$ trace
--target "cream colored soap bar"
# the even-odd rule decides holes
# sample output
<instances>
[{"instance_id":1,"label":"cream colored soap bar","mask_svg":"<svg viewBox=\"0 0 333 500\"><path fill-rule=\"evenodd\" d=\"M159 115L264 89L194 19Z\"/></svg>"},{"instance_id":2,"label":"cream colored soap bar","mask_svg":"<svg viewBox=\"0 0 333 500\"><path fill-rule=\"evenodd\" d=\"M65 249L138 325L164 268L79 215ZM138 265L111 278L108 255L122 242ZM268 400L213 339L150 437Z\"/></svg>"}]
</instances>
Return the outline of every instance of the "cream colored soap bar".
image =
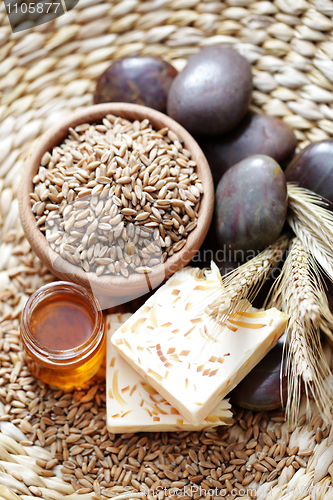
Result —
<instances>
[{"instance_id":1,"label":"cream colored soap bar","mask_svg":"<svg viewBox=\"0 0 333 500\"><path fill-rule=\"evenodd\" d=\"M110 432L119 433L126 433L148 431L166 431L199 430L212 428L219 425L223 425L232 419L231 406L227 400L222 400L212 413L197 426L190 423L146 382L119 354L111 343L111 338L114 333L126 320L130 319L131 314L112 314L107 317L106 323L107 333L107 427Z\"/></svg>"},{"instance_id":2,"label":"cream colored soap bar","mask_svg":"<svg viewBox=\"0 0 333 500\"><path fill-rule=\"evenodd\" d=\"M266 311L248 312L230 317L218 334L213 328L214 321L204 313L199 313L198 309L218 275L210 272L207 280L194 268L185 268L174 275L116 332L112 339L112 343L131 366L192 424L198 425L227 394L241 381L272 347L283 333L287 323L287 315L274 308Z\"/></svg>"}]
</instances>

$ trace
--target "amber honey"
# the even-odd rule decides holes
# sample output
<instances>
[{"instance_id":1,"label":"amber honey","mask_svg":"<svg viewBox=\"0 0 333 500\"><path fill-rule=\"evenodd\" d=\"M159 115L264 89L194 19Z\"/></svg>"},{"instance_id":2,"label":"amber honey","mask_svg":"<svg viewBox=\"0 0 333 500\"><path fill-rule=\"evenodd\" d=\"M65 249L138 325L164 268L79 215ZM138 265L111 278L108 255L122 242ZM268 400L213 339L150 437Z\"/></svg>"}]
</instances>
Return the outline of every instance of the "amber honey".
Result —
<instances>
[{"instance_id":1,"label":"amber honey","mask_svg":"<svg viewBox=\"0 0 333 500\"><path fill-rule=\"evenodd\" d=\"M103 316L94 297L81 286L66 282L55 282L41 288L30 297L22 314L21 323L21 337L26 353L27 364L33 374L48 384L63 388L80 387L96 373L102 363L105 353L104 323Z\"/></svg>"},{"instance_id":2,"label":"amber honey","mask_svg":"<svg viewBox=\"0 0 333 500\"><path fill-rule=\"evenodd\" d=\"M72 295L69 297L68 293L60 292L54 294L37 305L31 315L31 330L32 334L37 341L44 346L51 349L66 350L77 347L87 341L93 330L95 318L90 308L87 308L86 301L79 296Z\"/></svg>"}]
</instances>

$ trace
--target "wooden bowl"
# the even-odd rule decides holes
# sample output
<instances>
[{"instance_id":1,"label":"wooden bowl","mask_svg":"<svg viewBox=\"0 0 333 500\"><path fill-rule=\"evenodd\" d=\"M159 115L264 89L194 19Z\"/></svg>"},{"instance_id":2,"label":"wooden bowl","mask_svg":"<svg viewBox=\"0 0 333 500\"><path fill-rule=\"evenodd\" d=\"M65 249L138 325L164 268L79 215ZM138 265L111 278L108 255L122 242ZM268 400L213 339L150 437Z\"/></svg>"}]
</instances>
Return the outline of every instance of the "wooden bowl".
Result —
<instances>
[{"instance_id":1,"label":"wooden bowl","mask_svg":"<svg viewBox=\"0 0 333 500\"><path fill-rule=\"evenodd\" d=\"M213 213L214 199L214 191L212 178L209 166L203 153L197 143L185 129L171 118L157 111L147 107L125 103L107 103L88 107L84 110L70 116L65 120L46 131L34 146L27 159L23 170L19 196L19 208L22 225L26 236L33 250L40 259L50 271L62 280L71 281L92 289L93 293L103 302L103 297L107 299L108 303L107 307L123 302L129 298L137 297L156 287L178 270L188 264L201 246L208 231ZM146 274L133 273L127 278L121 276L105 275L98 277L92 272L86 272L81 268L66 261L51 249L45 237L36 224L36 220L31 208L30 195L33 190L33 177L37 174L43 154L59 144L67 136L69 127L75 127L81 123L101 121L109 113L133 121L148 118L155 129L168 127L176 133L197 164L197 175L201 179L204 191L201 201L197 226L188 236L184 247L170 257L162 264L155 266L150 273Z\"/></svg>"}]
</instances>

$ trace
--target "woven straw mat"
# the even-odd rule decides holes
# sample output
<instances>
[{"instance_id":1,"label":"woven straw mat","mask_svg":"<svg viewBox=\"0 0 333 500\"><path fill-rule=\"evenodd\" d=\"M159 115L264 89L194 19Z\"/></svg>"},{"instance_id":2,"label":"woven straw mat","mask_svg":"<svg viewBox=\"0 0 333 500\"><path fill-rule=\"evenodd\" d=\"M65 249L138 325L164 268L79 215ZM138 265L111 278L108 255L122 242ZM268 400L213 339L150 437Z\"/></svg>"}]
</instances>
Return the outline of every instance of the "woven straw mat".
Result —
<instances>
[{"instance_id":1,"label":"woven straw mat","mask_svg":"<svg viewBox=\"0 0 333 500\"><path fill-rule=\"evenodd\" d=\"M295 130L301 148L314 141L323 140L333 134L333 1L278 0L272 1L231 0L221 1L187 0L120 1L80 0L76 8L60 18L34 29L12 34L3 1L0 6L0 340L0 497L6 500L40 498L53 500L70 499L105 499L120 494L122 498L145 497L146 488L166 477L163 470L187 484L189 473L186 464L189 449L206 465L199 467L207 484L227 486L227 498L236 498L229 489L246 474L246 468L233 479L223 472L226 468L223 458L235 459L247 450L251 464L265 458L241 443L258 438L263 448L272 441L275 448L286 451L284 460L272 453L267 459L259 482L252 481L259 499L273 499L333 499L332 486L333 434L314 411L311 422L306 424L303 407L297 427L290 429L283 422L282 412L263 415L240 411L235 416L236 423L229 434L223 430L218 433L219 440L211 433L156 434L121 436L109 435L105 428L105 382L96 382L84 391L66 392L51 390L33 378L24 364L19 341L19 316L29 295L52 277L32 253L19 222L17 196L20 174L24 160L31 145L42 132L73 111L91 104L95 78L116 58L138 54L160 56L171 61L179 71L185 66L187 58L204 47L215 45L233 46L251 62L254 77L253 107L281 118ZM215 470L205 468L209 459ZM278 470L274 464L274 458L280 458ZM141 454L142 465L135 459Z\"/></svg>"}]
</instances>

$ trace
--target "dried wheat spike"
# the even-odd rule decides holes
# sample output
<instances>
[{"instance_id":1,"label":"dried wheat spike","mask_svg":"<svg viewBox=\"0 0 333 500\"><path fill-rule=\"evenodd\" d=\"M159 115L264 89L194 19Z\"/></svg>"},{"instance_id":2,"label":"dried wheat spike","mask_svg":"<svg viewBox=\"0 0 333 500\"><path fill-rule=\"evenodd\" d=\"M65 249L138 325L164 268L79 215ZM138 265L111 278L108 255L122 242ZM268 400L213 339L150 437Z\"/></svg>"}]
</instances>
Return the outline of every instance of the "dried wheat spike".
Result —
<instances>
[{"instance_id":1,"label":"dried wheat spike","mask_svg":"<svg viewBox=\"0 0 333 500\"><path fill-rule=\"evenodd\" d=\"M333 379L322 348L320 336L320 329L323 325L328 328L327 318L323 316L322 305L323 293L319 278L311 264L311 257L303 245L299 238L294 238L290 245L288 255L279 278L275 283L268 305L271 307L279 304L290 317L286 332L287 336L288 349L286 371L288 378L288 396L286 410L288 420L293 424L297 421L301 394L301 384L303 380L307 398L311 395L314 399L320 411L327 421L332 421L331 412L333 408L331 399L333 395L332 390Z\"/></svg>"},{"instance_id":2,"label":"dried wheat spike","mask_svg":"<svg viewBox=\"0 0 333 500\"><path fill-rule=\"evenodd\" d=\"M312 192L288 183L288 210L287 219L290 226L308 250L330 279L333 280L333 213L325 208L326 203L319 196Z\"/></svg>"},{"instance_id":3,"label":"dried wheat spike","mask_svg":"<svg viewBox=\"0 0 333 500\"><path fill-rule=\"evenodd\" d=\"M301 240L305 248L307 248L309 252L314 260L320 267L329 278L333 281L333 250L326 245L322 240L318 239L316 234L308 227L306 226L294 215L287 218L289 224L292 229L297 237Z\"/></svg>"},{"instance_id":4,"label":"dried wheat spike","mask_svg":"<svg viewBox=\"0 0 333 500\"><path fill-rule=\"evenodd\" d=\"M253 300L263 284L270 275L272 271L280 262L287 247L290 239L288 235L282 235L278 240L255 257L242 265L223 277L223 286L216 289L210 296L211 300L210 305L206 308L206 312L217 322L224 322L227 316L244 308L245 303L250 306L249 302Z\"/></svg>"}]
</instances>

